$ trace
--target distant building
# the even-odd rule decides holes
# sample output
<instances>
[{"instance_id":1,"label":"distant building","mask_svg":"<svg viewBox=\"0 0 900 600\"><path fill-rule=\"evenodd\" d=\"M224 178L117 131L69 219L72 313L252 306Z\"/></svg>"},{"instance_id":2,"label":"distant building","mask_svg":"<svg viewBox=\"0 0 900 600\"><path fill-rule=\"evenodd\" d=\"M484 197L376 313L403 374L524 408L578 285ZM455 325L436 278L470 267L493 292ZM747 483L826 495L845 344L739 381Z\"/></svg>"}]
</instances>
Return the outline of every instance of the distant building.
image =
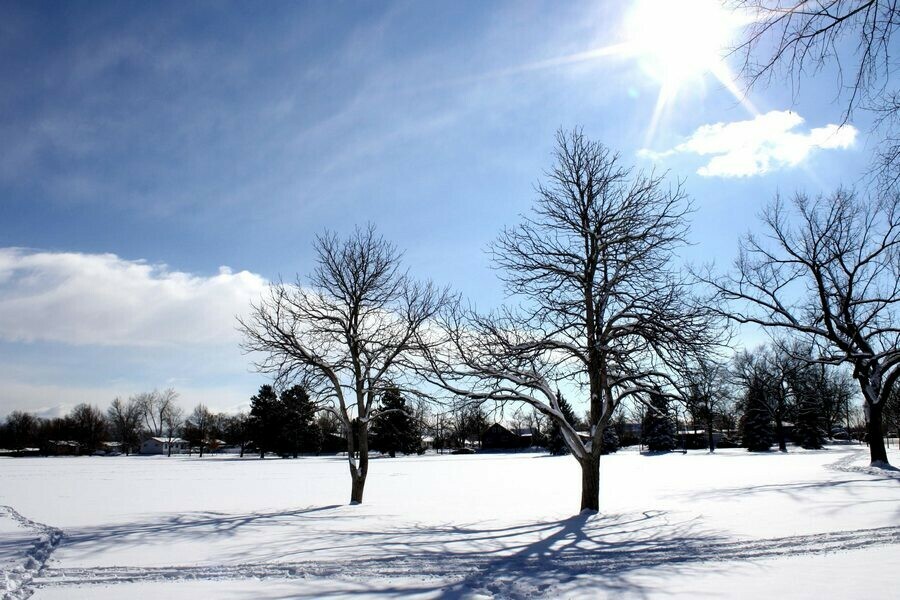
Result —
<instances>
[{"instance_id":1,"label":"distant building","mask_svg":"<svg viewBox=\"0 0 900 600\"><path fill-rule=\"evenodd\" d=\"M188 442L180 438L152 437L143 441L140 448L140 454L152 455L165 454L169 454L169 449L171 445L171 453L179 453L186 452L188 448Z\"/></svg>"},{"instance_id":2,"label":"distant building","mask_svg":"<svg viewBox=\"0 0 900 600\"><path fill-rule=\"evenodd\" d=\"M494 423L483 432L480 437L481 447L483 449L505 450L526 448L532 445L533 432L529 428L513 431L498 423Z\"/></svg>"}]
</instances>

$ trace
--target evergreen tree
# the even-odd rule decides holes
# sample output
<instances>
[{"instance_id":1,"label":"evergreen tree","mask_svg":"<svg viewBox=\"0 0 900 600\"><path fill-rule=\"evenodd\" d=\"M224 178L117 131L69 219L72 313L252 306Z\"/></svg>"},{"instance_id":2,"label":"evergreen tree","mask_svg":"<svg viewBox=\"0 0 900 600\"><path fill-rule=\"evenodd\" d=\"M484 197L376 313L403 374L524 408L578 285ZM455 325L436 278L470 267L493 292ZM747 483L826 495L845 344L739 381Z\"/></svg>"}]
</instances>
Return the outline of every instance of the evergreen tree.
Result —
<instances>
[{"instance_id":1,"label":"evergreen tree","mask_svg":"<svg viewBox=\"0 0 900 600\"><path fill-rule=\"evenodd\" d=\"M741 435L744 445L750 452L769 451L774 439L772 416L767 397L768 390L766 384L758 377L754 377L749 383L746 395L744 411L740 424Z\"/></svg>"},{"instance_id":2,"label":"evergreen tree","mask_svg":"<svg viewBox=\"0 0 900 600\"><path fill-rule=\"evenodd\" d=\"M383 453L387 452L393 459L398 451L407 454L417 453L421 446L421 436L415 420L411 415L405 400L396 388L390 388L382 396L376 416L371 425L372 437L371 447Z\"/></svg>"},{"instance_id":3,"label":"evergreen tree","mask_svg":"<svg viewBox=\"0 0 900 600\"><path fill-rule=\"evenodd\" d=\"M818 380L811 368L807 368L797 374L790 383L794 392L796 410L794 434L795 442L807 449L821 449L826 438L825 429L825 418L822 395L824 381Z\"/></svg>"},{"instance_id":4,"label":"evergreen tree","mask_svg":"<svg viewBox=\"0 0 900 600\"><path fill-rule=\"evenodd\" d=\"M271 385L262 385L258 393L251 398L250 423L250 431L261 458L264 458L265 452L277 448L282 427L283 412L281 404L274 389Z\"/></svg>"},{"instance_id":5,"label":"evergreen tree","mask_svg":"<svg viewBox=\"0 0 900 600\"><path fill-rule=\"evenodd\" d=\"M283 418L278 443L278 451L284 456L291 455L296 458L300 452L319 452L322 440L321 432L315 419L317 410L315 403L311 400L305 388L299 385L295 385L281 393L280 401Z\"/></svg>"},{"instance_id":6,"label":"evergreen tree","mask_svg":"<svg viewBox=\"0 0 900 600\"><path fill-rule=\"evenodd\" d=\"M569 453L569 448L565 441L560 427L556 420L551 420L550 428L547 433L547 449L551 455L564 455ZM575 426L577 419L571 407L558 390L557 393L557 400L560 411L565 417L567 422Z\"/></svg>"},{"instance_id":7,"label":"evergreen tree","mask_svg":"<svg viewBox=\"0 0 900 600\"><path fill-rule=\"evenodd\" d=\"M659 392L650 395L650 401L642 423L642 441L650 452L667 452L675 449L676 445L675 436L676 438L675 424L670 414L668 398Z\"/></svg>"},{"instance_id":8,"label":"evergreen tree","mask_svg":"<svg viewBox=\"0 0 900 600\"><path fill-rule=\"evenodd\" d=\"M616 452L620 448L619 438L615 428L611 422L604 428L602 436L602 443L601 454L608 454Z\"/></svg>"}]
</instances>

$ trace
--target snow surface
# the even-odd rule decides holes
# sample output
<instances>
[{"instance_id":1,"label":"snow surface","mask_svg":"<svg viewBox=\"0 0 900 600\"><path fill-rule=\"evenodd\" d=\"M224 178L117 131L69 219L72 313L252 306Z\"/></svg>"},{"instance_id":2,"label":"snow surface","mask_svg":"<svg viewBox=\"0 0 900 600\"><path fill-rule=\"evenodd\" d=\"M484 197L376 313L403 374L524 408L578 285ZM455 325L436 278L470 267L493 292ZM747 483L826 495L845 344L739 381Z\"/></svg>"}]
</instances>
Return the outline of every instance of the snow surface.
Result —
<instances>
[{"instance_id":1,"label":"snow surface","mask_svg":"<svg viewBox=\"0 0 900 600\"><path fill-rule=\"evenodd\" d=\"M224 457L0 458L0 532L0 561L7 598L167 598L308 598L353 596L442 598L611 597L619 598L742 597L849 597L869 592L892 598L900 571L900 473L868 469L866 447L834 446L824 451L758 454L738 450L645 456L626 450L601 460L601 514L577 514L581 478L575 459L524 453L407 457L372 460L364 505L349 507L349 474L345 459L330 457L291 460ZM891 449L891 462L900 463L900 452Z\"/></svg>"}]
</instances>

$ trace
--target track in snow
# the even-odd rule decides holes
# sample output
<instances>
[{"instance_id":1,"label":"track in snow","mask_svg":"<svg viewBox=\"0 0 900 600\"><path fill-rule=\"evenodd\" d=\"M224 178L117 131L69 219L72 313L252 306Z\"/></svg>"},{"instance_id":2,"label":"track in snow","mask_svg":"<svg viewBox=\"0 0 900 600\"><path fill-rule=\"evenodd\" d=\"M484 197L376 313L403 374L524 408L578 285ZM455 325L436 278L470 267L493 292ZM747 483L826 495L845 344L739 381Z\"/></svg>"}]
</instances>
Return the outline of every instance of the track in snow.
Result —
<instances>
[{"instance_id":1,"label":"track in snow","mask_svg":"<svg viewBox=\"0 0 900 600\"><path fill-rule=\"evenodd\" d=\"M56 528L33 521L25 517L10 506L0 505L0 516L6 516L37 536L37 540L25 553L25 559L23 563L8 571L3 572L3 577L0 581L0 591L4 600L22 600L32 595L32 584L35 577L39 574L62 539L62 531Z\"/></svg>"},{"instance_id":2,"label":"track in snow","mask_svg":"<svg viewBox=\"0 0 900 600\"><path fill-rule=\"evenodd\" d=\"M900 526L756 540L682 544L677 538L664 545L651 544L625 552L617 550L614 545L607 549L589 550L567 549L555 554L495 556L491 558L431 553L417 556L395 557L385 560L314 562L254 563L208 566L62 568L47 568L33 581L37 586L193 579L341 577L365 578L376 577L387 578L411 575L456 579L480 572L488 573L521 571L523 575L539 569L551 572L555 570L610 573L674 563L748 560L805 554L818 554L859 549L877 545L900 544Z\"/></svg>"},{"instance_id":3,"label":"track in snow","mask_svg":"<svg viewBox=\"0 0 900 600\"><path fill-rule=\"evenodd\" d=\"M28 552L27 563L7 576L6 600L21 600L29 597L35 588L139 582L163 582L187 580L274 579L330 578L360 580L418 577L435 581L435 590L477 590L503 597L522 597L538 595L560 581L587 574L601 575L611 579L622 578L632 571L662 566L697 566L711 562L752 560L847 551L882 545L900 544L900 526L751 540L724 539L714 534L660 533L623 539L592 537L584 517L563 521L543 539L524 541L510 538L510 547L481 552L452 552L438 544L431 550L386 551L386 556L380 559L251 563L201 566L56 568L46 566L51 554L61 542L61 530L29 520L10 507L0 506L0 510L23 526L38 534L38 541ZM852 465L859 453L849 453L827 467L834 471L868 472ZM665 513L643 514L645 519L661 518L668 525ZM613 522L629 515L608 516Z\"/></svg>"}]
</instances>

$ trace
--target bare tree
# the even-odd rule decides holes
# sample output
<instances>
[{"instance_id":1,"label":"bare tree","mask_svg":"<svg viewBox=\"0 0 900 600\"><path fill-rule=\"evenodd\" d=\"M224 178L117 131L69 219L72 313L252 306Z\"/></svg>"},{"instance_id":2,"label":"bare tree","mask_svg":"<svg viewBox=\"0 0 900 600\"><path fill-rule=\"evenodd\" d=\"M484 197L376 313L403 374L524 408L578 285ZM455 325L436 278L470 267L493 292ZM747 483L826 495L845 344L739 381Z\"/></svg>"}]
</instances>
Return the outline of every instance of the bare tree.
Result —
<instances>
[{"instance_id":1,"label":"bare tree","mask_svg":"<svg viewBox=\"0 0 900 600\"><path fill-rule=\"evenodd\" d=\"M725 405L729 399L727 387L728 379L727 368L713 357L700 356L678 370L682 376L680 388L683 395L685 406L691 416L692 422L702 422L706 431L708 448L711 453L715 451L715 442L714 431L716 417L724 412Z\"/></svg>"},{"instance_id":2,"label":"bare tree","mask_svg":"<svg viewBox=\"0 0 900 600\"><path fill-rule=\"evenodd\" d=\"M317 257L316 268L306 282L299 280L293 286L280 283L271 286L268 294L240 324L244 337L244 350L265 356L256 365L259 371L274 374L280 384L301 380L312 396L340 419L347 439L349 467L352 482L351 503L361 503L368 470L368 431L370 420L379 416L373 409L381 393L392 386L412 394L420 392L408 385L409 363L423 336L418 335L447 299L447 292L429 283L418 283L400 270L401 254L371 227L355 230L346 240L329 233L318 236L314 245Z\"/></svg>"},{"instance_id":3,"label":"bare tree","mask_svg":"<svg viewBox=\"0 0 900 600\"><path fill-rule=\"evenodd\" d=\"M889 83L898 63L891 55L891 41L900 21L900 4L893 0L731 0L730 5L749 12L751 18L745 36L736 49L743 59L742 73L752 85L784 71L797 89L803 76L820 72L825 67L831 65L836 70L837 97L844 97L844 121L848 121L857 107L875 111L877 129L883 126L884 136L877 172L893 184L900 175L900 139L896 127L900 113L900 95Z\"/></svg>"},{"instance_id":4,"label":"bare tree","mask_svg":"<svg viewBox=\"0 0 900 600\"><path fill-rule=\"evenodd\" d=\"M177 439L185 421L183 409L173 402L168 405L167 409L162 416L162 430L161 435L165 438L167 446L167 456L171 457L173 442Z\"/></svg>"},{"instance_id":5,"label":"bare tree","mask_svg":"<svg viewBox=\"0 0 900 600\"><path fill-rule=\"evenodd\" d=\"M762 214L769 242L750 235L743 239L733 274L720 278L709 269L702 278L718 292L720 299L727 302L719 309L739 323L750 323L790 333L820 347L816 362L851 365L865 402L872 466L888 465L882 437L882 416L884 403L900 373L900 329L897 311L900 306L900 201L896 196L877 200L859 200L852 192L840 190L831 196L813 199L798 193L792 204L793 210L778 198Z\"/></svg>"},{"instance_id":6,"label":"bare tree","mask_svg":"<svg viewBox=\"0 0 900 600\"><path fill-rule=\"evenodd\" d=\"M184 424L186 431L185 437L191 447L195 441L199 448L199 455L202 459L206 447L210 444L213 428L214 416L205 405L201 403L196 406Z\"/></svg>"},{"instance_id":7,"label":"bare tree","mask_svg":"<svg viewBox=\"0 0 900 600\"><path fill-rule=\"evenodd\" d=\"M135 397L129 398L126 403L117 397L112 402L107 411L107 418L116 437L121 443L126 455L136 450L140 442L141 423L143 416L141 405Z\"/></svg>"},{"instance_id":8,"label":"bare tree","mask_svg":"<svg viewBox=\"0 0 900 600\"><path fill-rule=\"evenodd\" d=\"M138 394L132 398L140 407L146 428L153 436L162 437L165 429L166 416L176 405L179 395L173 388L168 388L160 392L156 390Z\"/></svg>"},{"instance_id":9,"label":"bare tree","mask_svg":"<svg viewBox=\"0 0 900 600\"><path fill-rule=\"evenodd\" d=\"M774 423L774 433L780 452L787 452L787 433L785 424L792 408L789 382L795 379L803 367L802 360L812 360L807 353L799 351L794 354L785 351L783 346L764 346L751 351L746 350L735 355L732 365L732 377L741 383L742 387L749 390L753 385L758 387L763 399L762 404Z\"/></svg>"},{"instance_id":10,"label":"bare tree","mask_svg":"<svg viewBox=\"0 0 900 600\"><path fill-rule=\"evenodd\" d=\"M620 164L619 156L577 131L557 133L556 163L537 190L538 196L533 212L516 227L504 231L493 246L493 259L510 294L521 303L515 308L503 308L487 316L460 305L443 314L444 345L429 357L431 381L471 401L525 402L558 424L566 443L582 469L581 510L599 510L599 464L603 432L620 402L631 397L642 397L675 381L669 365L716 342L712 311L693 300L690 282L673 267L674 251L685 243L689 205L680 186L669 187L657 174L636 173ZM589 410L589 432L585 441L560 409L556 392L558 384L582 393Z\"/></svg>"}]
</instances>

